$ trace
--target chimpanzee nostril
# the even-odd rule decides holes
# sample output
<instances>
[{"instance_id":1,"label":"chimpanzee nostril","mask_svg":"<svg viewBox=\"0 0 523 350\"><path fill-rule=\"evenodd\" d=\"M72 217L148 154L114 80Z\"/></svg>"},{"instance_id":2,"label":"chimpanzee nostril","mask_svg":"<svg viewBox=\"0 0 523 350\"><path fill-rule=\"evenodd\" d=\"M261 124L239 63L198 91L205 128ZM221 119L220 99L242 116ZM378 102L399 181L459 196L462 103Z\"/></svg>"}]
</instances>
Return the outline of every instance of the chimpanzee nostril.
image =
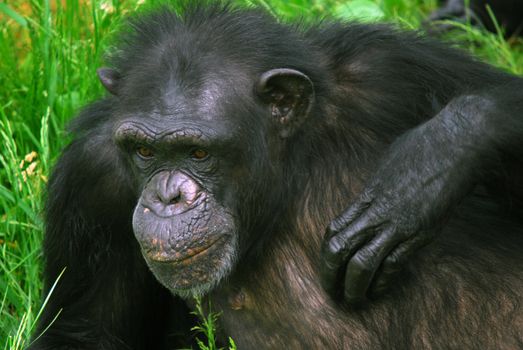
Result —
<instances>
[{"instance_id":1,"label":"chimpanzee nostril","mask_svg":"<svg viewBox=\"0 0 523 350\"><path fill-rule=\"evenodd\" d=\"M171 199L169 203L170 204L176 204L180 202L182 198L181 194L178 190L178 194Z\"/></svg>"},{"instance_id":2,"label":"chimpanzee nostril","mask_svg":"<svg viewBox=\"0 0 523 350\"><path fill-rule=\"evenodd\" d=\"M179 188L178 187L180 186L174 186L176 187L159 188L157 194L159 201L165 205L171 205L180 203L182 201L183 195Z\"/></svg>"}]
</instances>

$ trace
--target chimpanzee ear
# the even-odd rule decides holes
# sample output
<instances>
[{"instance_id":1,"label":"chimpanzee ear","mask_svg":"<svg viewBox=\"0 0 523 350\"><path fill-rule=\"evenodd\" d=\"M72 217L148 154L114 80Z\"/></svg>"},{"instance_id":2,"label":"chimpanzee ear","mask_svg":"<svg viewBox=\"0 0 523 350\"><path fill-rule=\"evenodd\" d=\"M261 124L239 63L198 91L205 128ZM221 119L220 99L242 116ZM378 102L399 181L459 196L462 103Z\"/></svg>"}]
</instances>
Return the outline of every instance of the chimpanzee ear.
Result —
<instances>
[{"instance_id":1,"label":"chimpanzee ear","mask_svg":"<svg viewBox=\"0 0 523 350\"><path fill-rule=\"evenodd\" d=\"M290 136L306 119L310 111L314 98L314 87L312 82L308 76L301 72L291 69L281 68L270 70L262 74L257 85L257 91L263 101L269 105L273 119L278 126L280 137L285 138Z\"/></svg>"},{"instance_id":2,"label":"chimpanzee ear","mask_svg":"<svg viewBox=\"0 0 523 350\"><path fill-rule=\"evenodd\" d=\"M102 67L104 68L98 68L97 73L100 81L107 91L114 95L117 95L117 91L118 85L120 79L120 75L116 70L109 68Z\"/></svg>"}]
</instances>

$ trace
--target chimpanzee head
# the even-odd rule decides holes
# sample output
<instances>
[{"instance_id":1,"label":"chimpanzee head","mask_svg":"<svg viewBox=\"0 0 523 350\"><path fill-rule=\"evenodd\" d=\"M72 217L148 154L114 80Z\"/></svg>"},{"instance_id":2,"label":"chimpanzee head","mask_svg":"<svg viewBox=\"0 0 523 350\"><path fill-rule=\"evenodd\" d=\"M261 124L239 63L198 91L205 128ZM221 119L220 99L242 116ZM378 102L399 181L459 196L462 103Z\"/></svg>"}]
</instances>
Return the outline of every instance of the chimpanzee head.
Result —
<instances>
[{"instance_id":1,"label":"chimpanzee head","mask_svg":"<svg viewBox=\"0 0 523 350\"><path fill-rule=\"evenodd\" d=\"M270 198L277 198L280 190L276 158L287 140L294 137L309 114L314 98L314 87L311 79L300 70L278 65L282 58L292 54L252 36L252 28L235 27L227 22L227 16L219 16L221 23L215 21L211 10L201 18L180 20L173 14L164 10L152 15L157 19L134 24L136 31L129 44L120 51L113 69L105 68L98 70L99 79L115 100L114 140L129 165L138 198L132 220L134 233L149 267L158 280L171 291L182 296L206 293L234 268L235 264L252 241L252 229L247 222L256 222L256 216L264 216L265 207L275 207ZM276 24L266 16L257 17L261 27L270 22L272 32ZM158 28L143 28L144 23L155 24ZM243 20L233 16L237 26L241 26Z\"/></svg>"}]
</instances>

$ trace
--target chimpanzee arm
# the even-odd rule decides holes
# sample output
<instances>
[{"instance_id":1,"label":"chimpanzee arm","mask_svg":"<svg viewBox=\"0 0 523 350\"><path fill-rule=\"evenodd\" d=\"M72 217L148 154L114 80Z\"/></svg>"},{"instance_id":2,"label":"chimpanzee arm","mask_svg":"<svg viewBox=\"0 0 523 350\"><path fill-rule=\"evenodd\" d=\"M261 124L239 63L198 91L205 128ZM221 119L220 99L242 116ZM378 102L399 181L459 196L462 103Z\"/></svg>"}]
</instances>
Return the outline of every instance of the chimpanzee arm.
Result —
<instances>
[{"instance_id":1,"label":"chimpanzee arm","mask_svg":"<svg viewBox=\"0 0 523 350\"><path fill-rule=\"evenodd\" d=\"M135 199L128 186L128 181L121 169L121 162L118 158L103 126L103 120L109 112L109 103L102 102L87 109L79 119L80 123L92 130L83 132L65 151L58 162L50 180L46 210L46 234L44 244L46 293L50 293L50 288L63 269L63 274L52 293L39 321L39 326L30 349L115 349L158 348L155 335L165 328L163 315L168 307L169 297L153 278L144 263L131 230L131 216Z\"/></svg>"},{"instance_id":2,"label":"chimpanzee arm","mask_svg":"<svg viewBox=\"0 0 523 350\"><path fill-rule=\"evenodd\" d=\"M509 183L518 184L514 177L523 179L522 171L512 171L512 178L506 179L504 159L519 159L518 169L523 169L523 80L516 78L510 83L475 94L455 98L433 118L408 132L394 142L360 196L349 209L330 224L322 250L322 282L326 289L334 294L339 288L341 272L345 284L344 297L351 304L367 299L367 295L382 292L392 280L410 255L422 246L430 242L447 215L476 184L505 180ZM522 189L510 188L509 191L517 191Z\"/></svg>"}]
</instances>

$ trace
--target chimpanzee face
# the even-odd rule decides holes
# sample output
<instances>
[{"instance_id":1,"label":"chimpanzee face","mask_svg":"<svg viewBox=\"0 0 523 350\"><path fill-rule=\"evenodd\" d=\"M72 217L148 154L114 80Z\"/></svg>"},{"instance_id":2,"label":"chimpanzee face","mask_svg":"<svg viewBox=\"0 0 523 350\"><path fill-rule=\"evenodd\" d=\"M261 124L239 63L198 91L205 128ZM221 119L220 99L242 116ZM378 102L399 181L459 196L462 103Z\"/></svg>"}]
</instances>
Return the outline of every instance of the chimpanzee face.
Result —
<instances>
[{"instance_id":1,"label":"chimpanzee face","mask_svg":"<svg viewBox=\"0 0 523 350\"><path fill-rule=\"evenodd\" d=\"M240 111L231 109L231 94L225 89L216 89L222 82L213 81L198 85L170 81L160 97L143 104L124 103L133 100L133 93L129 88L121 99L120 117L114 128L114 140L129 161L130 169L140 194L133 216L133 229L147 263L156 278L173 293L183 296L206 293L231 272L240 254L240 235L246 234L237 219L239 206L245 204L245 196L251 162L260 158L248 152L259 152L260 147L240 134L246 127L240 127ZM250 83L249 93L243 95L241 105L253 108L241 108L243 112L259 113L258 120L263 121L249 126L255 129L265 128L268 124L276 125L256 134L269 139L271 130L276 130L276 138L288 138L309 110L313 92L312 83L303 73L288 69L274 69L263 74ZM119 74L107 69L99 70L100 78L108 90L118 95ZM137 101L144 96L135 95Z\"/></svg>"},{"instance_id":2,"label":"chimpanzee face","mask_svg":"<svg viewBox=\"0 0 523 350\"><path fill-rule=\"evenodd\" d=\"M184 296L204 293L218 283L233 267L238 252L238 224L235 219L234 196L234 184L231 172L243 165L239 161L234 165L232 157L238 157L238 151L234 144L234 129L220 112L222 108L217 105L222 96L216 92L212 101L200 97L195 100L180 92L167 91L168 96L158 100L156 105L150 105L143 109L124 108L123 118L115 125L114 140L127 155L140 195L133 216L133 229L147 263L153 273L161 283L174 293ZM197 94L210 94L208 90Z\"/></svg>"}]
</instances>

